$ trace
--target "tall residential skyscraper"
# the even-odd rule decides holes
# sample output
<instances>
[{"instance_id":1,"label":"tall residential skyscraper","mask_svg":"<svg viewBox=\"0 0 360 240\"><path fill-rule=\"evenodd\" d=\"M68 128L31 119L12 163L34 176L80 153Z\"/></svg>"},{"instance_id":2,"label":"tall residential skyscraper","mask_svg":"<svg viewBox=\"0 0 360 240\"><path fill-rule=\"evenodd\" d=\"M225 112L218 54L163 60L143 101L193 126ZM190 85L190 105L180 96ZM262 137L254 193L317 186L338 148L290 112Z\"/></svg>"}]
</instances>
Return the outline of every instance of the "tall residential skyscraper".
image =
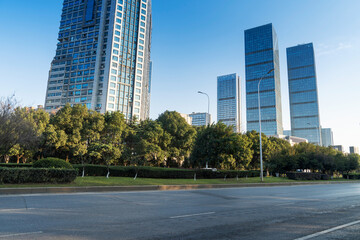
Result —
<instances>
[{"instance_id":1,"label":"tall residential skyscraper","mask_svg":"<svg viewBox=\"0 0 360 240\"><path fill-rule=\"evenodd\" d=\"M240 78L236 73L227 75L217 77L217 118L218 122L222 122L228 126L232 126L235 133L241 131L241 111L240 96L241 98L240 91Z\"/></svg>"},{"instance_id":2,"label":"tall residential skyscraper","mask_svg":"<svg viewBox=\"0 0 360 240\"><path fill-rule=\"evenodd\" d=\"M327 147L332 146L334 145L333 134L332 129L330 128L321 128L322 145L322 146Z\"/></svg>"},{"instance_id":3,"label":"tall residential skyscraper","mask_svg":"<svg viewBox=\"0 0 360 240\"><path fill-rule=\"evenodd\" d=\"M90 109L103 113L107 111L121 111L125 116L127 120L135 116L139 119L145 119L149 117L150 76L151 78L150 56L152 20L151 9L151 0L64 0L56 53L51 65L45 103L45 109L52 112L68 103L73 104L84 104Z\"/></svg>"},{"instance_id":4,"label":"tall residential skyscraper","mask_svg":"<svg viewBox=\"0 0 360 240\"><path fill-rule=\"evenodd\" d=\"M262 132L268 135L282 135L283 131L281 97L280 75L279 68L279 53L277 36L272 24L268 24L266 25L246 30L245 31L245 53L246 75L246 96L247 118L247 130L249 131L254 130L259 131L258 91L258 84L261 78L263 78L260 85L260 104L261 112ZM275 69L272 73L267 74L271 69Z\"/></svg>"},{"instance_id":5,"label":"tall residential skyscraper","mask_svg":"<svg viewBox=\"0 0 360 240\"><path fill-rule=\"evenodd\" d=\"M300 45L293 47L287 48L288 81L289 87L290 109L291 125L292 135L295 136L308 139L310 143L321 145L321 127L320 123L317 84L314 50L312 42L307 44Z\"/></svg>"}]
</instances>

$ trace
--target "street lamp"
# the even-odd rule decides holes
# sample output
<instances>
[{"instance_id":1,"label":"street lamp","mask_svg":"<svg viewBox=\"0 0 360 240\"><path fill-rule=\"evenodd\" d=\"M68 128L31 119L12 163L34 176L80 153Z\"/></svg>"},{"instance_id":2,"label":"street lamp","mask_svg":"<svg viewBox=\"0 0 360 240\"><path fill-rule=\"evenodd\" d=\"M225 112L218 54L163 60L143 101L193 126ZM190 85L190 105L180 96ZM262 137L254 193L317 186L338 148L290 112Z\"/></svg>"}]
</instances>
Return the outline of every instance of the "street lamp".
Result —
<instances>
[{"instance_id":1,"label":"street lamp","mask_svg":"<svg viewBox=\"0 0 360 240\"><path fill-rule=\"evenodd\" d=\"M208 100L208 111L209 123L207 124L210 124L210 116L209 112L210 104L210 99L208 94L204 92L200 91L197 92L200 94L202 94L207 96ZM206 161L206 170L208 167L208 161Z\"/></svg>"},{"instance_id":2,"label":"street lamp","mask_svg":"<svg viewBox=\"0 0 360 240\"><path fill-rule=\"evenodd\" d=\"M210 99L208 94L204 92L200 91L198 91L199 94L203 94L207 96L208 100L208 115L209 113L210 103Z\"/></svg>"},{"instance_id":3,"label":"street lamp","mask_svg":"<svg viewBox=\"0 0 360 240\"><path fill-rule=\"evenodd\" d=\"M261 131L262 133L261 124L261 115L260 98L260 84L263 78L267 75L274 71L274 69L271 69L261 77L258 83L258 101L259 119L259 124L260 146L260 164L261 172L260 174L261 182L263 182L263 165L262 148L262 136Z\"/></svg>"}]
</instances>

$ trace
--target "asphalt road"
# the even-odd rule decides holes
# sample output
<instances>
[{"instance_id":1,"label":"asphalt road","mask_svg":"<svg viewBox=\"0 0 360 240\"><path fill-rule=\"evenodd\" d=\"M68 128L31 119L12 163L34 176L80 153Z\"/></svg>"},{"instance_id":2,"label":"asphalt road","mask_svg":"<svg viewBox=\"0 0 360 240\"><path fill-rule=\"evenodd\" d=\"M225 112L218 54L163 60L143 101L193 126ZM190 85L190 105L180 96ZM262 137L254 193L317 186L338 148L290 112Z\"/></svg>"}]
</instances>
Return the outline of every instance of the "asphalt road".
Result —
<instances>
[{"instance_id":1,"label":"asphalt road","mask_svg":"<svg viewBox=\"0 0 360 240\"><path fill-rule=\"evenodd\" d=\"M109 193L63 194L15 195L0 195L0 240L5 239L217 239L296 239L301 240L312 239L316 240L331 239L360 239L360 184L331 184L323 185L242 188L178 191L129 192Z\"/></svg>"}]
</instances>

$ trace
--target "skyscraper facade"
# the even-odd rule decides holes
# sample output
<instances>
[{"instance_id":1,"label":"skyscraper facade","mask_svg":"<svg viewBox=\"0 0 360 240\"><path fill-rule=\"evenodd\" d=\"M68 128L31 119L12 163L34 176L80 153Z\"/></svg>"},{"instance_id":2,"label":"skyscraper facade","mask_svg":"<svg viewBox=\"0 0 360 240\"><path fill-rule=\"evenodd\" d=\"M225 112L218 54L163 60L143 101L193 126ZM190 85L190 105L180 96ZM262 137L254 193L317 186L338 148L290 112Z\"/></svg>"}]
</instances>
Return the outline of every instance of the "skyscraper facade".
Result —
<instances>
[{"instance_id":1,"label":"skyscraper facade","mask_svg":"<svg viewBox=\"0 0 360 240\"><path fill-rule=\"evenodd\" d=\"M234 132L241 132L241 115L240 111L241 107L240 102L240 78L236 73L227 75L217 77L217 118L218 122L223 122L225 125L233 127Z\"/></svg>"},{"instance_id":2,"label":"skyscraper facade","mask_svg":"<svg viewBox=\"0 0 360 240\"><path fill-rule=\"evenodd\" d=\"M288 81L289 87L290 109L291 125L292 135L295 136L308 139L310 143L321 145L321 130L319 112L317 82L315 60L314 50L312 42L307 44L304 44L293 47L287 48Z\"/></svg>"},{"instance_id":3,"label":"skyscraper facade","mask_svg":"<svg viewBox=\"0 0 360 240\"><path fill-rule=\"evenodd\" d=\"M140 119L145 119L149 117L150 76L151 78L150 65L151 30L152 19L151 12L151 0L64 0L60 25L56 54L51 64L46 95L45 106L46 111L53 111L67 104L82 104L101 113L108 111L121 111L127 120L136 117Z\"/></svg>"},{"instance_id":4,"label":"skyscraper facade","mask_svg":"<svg viewBox=\"0 0 360 240\"><path fill-rule=\"evenodd\" d=\"M283 135L288 136L293 136L291 134L291 130L283 130Z\"/></svg>"},{"instance_id":5,"label":"skyscraper facade","mask_svg":"<svg viewBox=\"0 0 360 240\"><path fill-rule=\"evenodd\" d=\"M262 79L260 86L260 100L262 132L268 135L282 135L283 131L281 97L280 75L279 68L279 53L277 36L272 24L268 24L266 25L246 30L245 31L245 53L246 75L246 91L247 123L247 130L249 131L254 130L259 131L258 89L258 82ZM275 71L268 73L272 68Z\"/></svg>"},{"instance_id":6,"label":"skyscraper facade","mask_svg":"<svg viewBox=\"0 0 360 240\"><path fill-rule=\"evenodd\" d=\"M322 142L322 146L327 147L332 146L334 145L333 134L332 129L330 128L322 128L321 130Z\"/></svg>"}]
</instances>

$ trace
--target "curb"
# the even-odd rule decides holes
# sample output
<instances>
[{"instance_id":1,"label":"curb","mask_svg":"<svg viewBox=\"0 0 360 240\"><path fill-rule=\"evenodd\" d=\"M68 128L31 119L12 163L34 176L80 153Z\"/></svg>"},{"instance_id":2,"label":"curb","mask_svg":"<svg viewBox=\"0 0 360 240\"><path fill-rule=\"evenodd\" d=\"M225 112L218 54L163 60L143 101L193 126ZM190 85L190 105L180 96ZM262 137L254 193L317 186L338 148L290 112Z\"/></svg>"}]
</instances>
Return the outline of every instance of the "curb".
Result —
<instances>
[{"instance_id":1,"label":"curb","mask_svg":"<svg viewBox=\"0 0 360 240\"><path fill-rule=\"evenodd\" d=\"M151 185L129 186L100 186L78 187L56 187L22 188L0 188L0 195L21 194L50 194L73 193L85 193L108 192L120 192L143 191L165 191L188 190L206 189L227 188L259 187L289 186L308 185L338 184L347 184L360 183L360 181L338 182L332 182L328 181L326 182L299 182L277 183L251 183L229 184L205 184L173 185Z\"/></svg>"}]
</instances>

